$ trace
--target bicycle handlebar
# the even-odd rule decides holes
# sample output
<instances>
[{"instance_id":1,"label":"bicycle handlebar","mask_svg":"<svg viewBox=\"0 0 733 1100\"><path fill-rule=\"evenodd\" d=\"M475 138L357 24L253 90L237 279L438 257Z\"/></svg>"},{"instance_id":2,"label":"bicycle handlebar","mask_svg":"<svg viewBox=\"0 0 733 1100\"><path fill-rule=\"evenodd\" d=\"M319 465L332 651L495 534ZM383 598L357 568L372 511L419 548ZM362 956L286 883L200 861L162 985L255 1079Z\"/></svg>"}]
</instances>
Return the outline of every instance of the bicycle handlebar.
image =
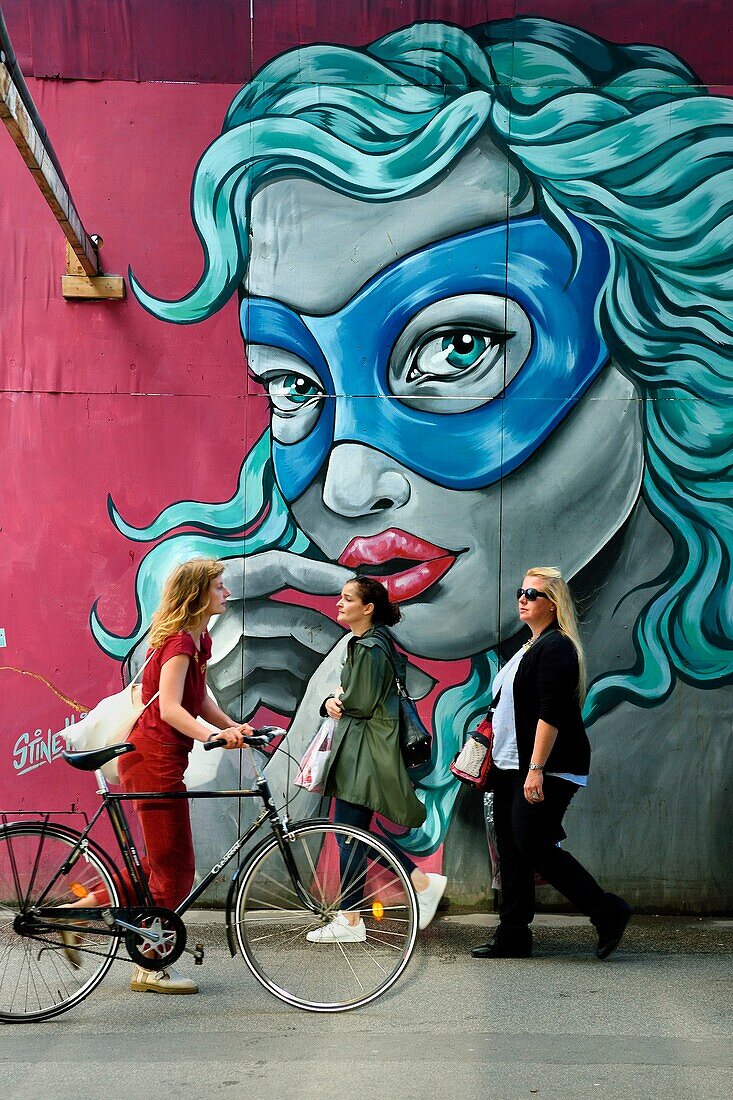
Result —
<instances>
[{"instance_id":1,"label":"bicycle handlebar","mask_svg":"<svg viewBox=\"0 0 733 1100\"><path fill-rule=\"evenodd\" d=\"M285 734L285 732L282 728L275 726L263 726L254 729L253 735L244 737L245 746L256 748L262 748L267 746L275 739ZM208 751L226 744L225 738L216 738L203 743L204 751Z\"/></svg>"}]
</instances>

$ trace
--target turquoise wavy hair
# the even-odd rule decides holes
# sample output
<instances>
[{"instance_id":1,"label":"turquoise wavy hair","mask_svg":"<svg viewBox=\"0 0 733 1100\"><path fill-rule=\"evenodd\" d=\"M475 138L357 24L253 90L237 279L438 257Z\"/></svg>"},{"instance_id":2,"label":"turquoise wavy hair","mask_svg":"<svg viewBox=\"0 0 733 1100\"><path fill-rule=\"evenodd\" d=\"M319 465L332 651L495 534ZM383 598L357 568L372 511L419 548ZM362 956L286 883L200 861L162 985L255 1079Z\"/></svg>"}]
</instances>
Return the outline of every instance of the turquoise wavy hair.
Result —
<instances>
[{"instance_id":1,"label":"turquoise wavy hair","mask_svg":"<svg viewBox=\"0 0 733 1100\"><path fill-rule=\"evenodd\" d=\"M585 707L589 722L624 699L646 708L668 697L678 678L702 688L731 680L730 640L733 615L731 495L731 397L733 189L733 103L708 93L678 57L651 46L616 46L577 29L546 20L522 18L464 29L440 23L420 23L392 33L363 50L321 45L286 52L266 65L232 100L221 134L204 153L195 172L191 215L203 249L203 273L194 290L178 301L163 301L148 294L130 272L131 286L142 305L160 319L186 325L210 316L242 287L247 272L250 204L254 192L270 181L298 175L365 202L387 202L435 182L480 134L487 133L516 167L545 217L574 245L571 215L592 225L607 241L612 263L596 318L606 344L639 393L644 421L645 470L643 492L647 505L672 538L673 555L634 624L635 666L601 676L591 685ZM267 432L245 460L237 496L223 505L184 502L166 509L151 526L136 531L112 509L113 520L128 537L145 541L168 535L143 561L137 577L139 623L130 638L116 638L104 631L94 610L91 629L106 652L122 658L143 634L167 566L196 551L226 557L284 545L314 557L317 551L297 529L273 479ZM429 813L426 824L405 839L412 852L433 851L445 834L456 793L446 767L464 733L486 704L495 654L480 654L466 682L441 694L434 715L440 755L422 793Z\"/></svg>"}]
</instances>

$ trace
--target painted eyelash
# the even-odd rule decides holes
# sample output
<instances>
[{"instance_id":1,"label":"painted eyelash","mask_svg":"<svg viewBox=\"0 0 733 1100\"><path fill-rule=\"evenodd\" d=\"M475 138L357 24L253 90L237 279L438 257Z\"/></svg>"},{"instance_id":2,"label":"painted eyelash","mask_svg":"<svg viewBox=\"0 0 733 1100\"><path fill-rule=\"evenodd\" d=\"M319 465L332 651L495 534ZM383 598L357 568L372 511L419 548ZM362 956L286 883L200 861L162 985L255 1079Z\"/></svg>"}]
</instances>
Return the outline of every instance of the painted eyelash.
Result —
<instances>
[{"instance_id":1,"label":"painted eyelash","mask_svg":"<svg viewBox=\"0 0 733 1100\"><path fill-rule=\"evenodd\" d=\"M299 374L296 369L287 370L272 367L260 373L256 371L249 360L247 360L247 372L251 379L256 383L266 388L271 383L273 379L285 377L289 375L296 375L308 380L312 384L319 387L324 392L321 381L303 372Z\"/></svg>"},{"instance_id":2,"label":"painted eyelash","mask_svg":"<svg viewBox=\"0 0 733 1100\"><path fill-rule=\"evenodd\" d=\"M260 376L253 375L254 379L266 388L267 388L274 382L280 379L293 375L303 379L311 385L318 388L319 392L316 396L325 396L325 391L320 382L305 374L299 375L295 375L295 372L274 372L270 373L266 372Z\"/></svg>"},{"instance_id":3,"label":"painted eyelash","mask_svg":"<svg viewBox=\"0 0 733 1100\"><path fill-rule=\"evenodd\" d=\"M499 350L504 346L515 336L517 332L500 332L488 329L482 330L469 324L463 325L459 324L445 328L432 330L420 343L411 356L411 362L405 376L405 382L410 383L416 381L418 375L422 381L446 380L444 376L433 374L420 370L417 366L417 360L420 354L429 343L451 333L465 331L486 338L490 341L482 356L492 348ZM459 379L477 367L475 363L464 368L456 369L450 380Z\"/></svg>"}]
</instances>

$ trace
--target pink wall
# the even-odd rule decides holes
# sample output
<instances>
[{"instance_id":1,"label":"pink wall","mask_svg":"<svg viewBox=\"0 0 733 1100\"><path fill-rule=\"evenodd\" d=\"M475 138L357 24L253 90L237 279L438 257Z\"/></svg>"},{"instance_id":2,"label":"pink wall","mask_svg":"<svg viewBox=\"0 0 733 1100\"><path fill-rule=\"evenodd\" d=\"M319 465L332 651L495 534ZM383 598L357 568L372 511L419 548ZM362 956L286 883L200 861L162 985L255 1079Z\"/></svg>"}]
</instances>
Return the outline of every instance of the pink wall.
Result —
<instances>
[{"instance_id":1,"label":"pink wall","mask_svg":"<svg viewBox=\"0 0 733 1100\"><path fill-rule=\"evenodd\" d=\"M59 280L64 271L64 239L5 131L0 132L0 432L5 466L0 484L0 623L8 640L0 655L3 720L0 736L0 804L23 808L51 802L64 809L75 797L92 806L92 779L47 763L29 771L23 748L62 727L73 708L53 691L88 706L120 684L120 666L100 652L89 632L89 613L96 598L104 624L123 635L135 624L134 578L148 544L135 546L116 531L107 514L108 493L127 522L146 525L172 500L226 500L234 491L243 455L266 424L266 403L245 374L234 300L212 319L192 326L164 325L144 312L131 294L124 303L72 303L62 299ZM105 272L127 275L129 265L149 291L173 298L189 290L201 272L201 254L188 211L191 180L198 158L217 133L236 88L270 57L301 42L328 41L361 44L418 19L444 19L465 25L527 13L564 20L620 43L651 42L680 54L704 82L724 95L733 92L733 60L724 28L730 9L726 0L669 4L660 0L537 0L533 3L471 0L351 0L255 0L251 26L246 2L157 2L129 0L125 22L112 19L119 6L110 2L7 0L3 7L14 45L88 231L104 236L101 260Z\"/></svg>"},{"instance_id":2,"label":"pink wall","mask_svg":"<svg viewBox=\"0 0 733 1100\"><path fill-rule=\"evenodd\" d=\"M5 463L0 499L3 574L2 619L8 641L0 662L43 676L66 695L88 704L119 682L119 668L93 644L87 620L96 596L111 628L127 631L135 621L133 577L139 554L114 529L106 513L108 491L130 522L148 522L167 502L180 498L217 499L232 493L245 445L244 367L234 304L205 324L187 329L159 325L130 297L123 303L68 303L60 295L60 277L65 269L64 240L8 136L3 131L0 224L4 261L0 286L0 358L3 379L0 407ZM182 290L197 276L198 252L188 213L188 193L194 164L231 98L233 88L128 83L65 83L30 80L32 92L73 185L74 196L90 231L103 234L102 264L107 271L126 274L129 263L148 281L175 273L171 286ZM30 781L17 786L12 752L22 733L59 728L70 710L45 687L9 671L0 671L5 706L0 761L0 791L28 796ZM48 769L39 769L37 779L41 785Z\"/></svg>"}]
</instances>

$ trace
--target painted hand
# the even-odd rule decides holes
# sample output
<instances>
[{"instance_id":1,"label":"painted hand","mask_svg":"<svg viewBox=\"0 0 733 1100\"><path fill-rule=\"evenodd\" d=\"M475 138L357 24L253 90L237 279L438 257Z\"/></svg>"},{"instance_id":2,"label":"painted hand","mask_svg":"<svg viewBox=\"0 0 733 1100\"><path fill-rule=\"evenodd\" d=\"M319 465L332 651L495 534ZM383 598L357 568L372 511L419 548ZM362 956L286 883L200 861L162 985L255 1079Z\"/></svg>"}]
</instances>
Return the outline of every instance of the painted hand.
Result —
<instances>
[{"instance_id":1,"label":"painted hand","mask_svg":"<svg viewBox=\"0 0 733 1100\"><path fill-rule=\"evenodd\" d=\"M207 672L207 680L221 707L244 720L251 717L261 705L286 717L293 714L310 678L325 656L343 635L342 629L326 615L311 608L273 600L268 597L285 589L321 596L335 596L352 573L340 566L315 561L284 551L272 550L227 563L225 581L232 594L225 613L210 626L214 646ZM244 640L246 618L246 645Z\"/></svg>"}]
</instances>

